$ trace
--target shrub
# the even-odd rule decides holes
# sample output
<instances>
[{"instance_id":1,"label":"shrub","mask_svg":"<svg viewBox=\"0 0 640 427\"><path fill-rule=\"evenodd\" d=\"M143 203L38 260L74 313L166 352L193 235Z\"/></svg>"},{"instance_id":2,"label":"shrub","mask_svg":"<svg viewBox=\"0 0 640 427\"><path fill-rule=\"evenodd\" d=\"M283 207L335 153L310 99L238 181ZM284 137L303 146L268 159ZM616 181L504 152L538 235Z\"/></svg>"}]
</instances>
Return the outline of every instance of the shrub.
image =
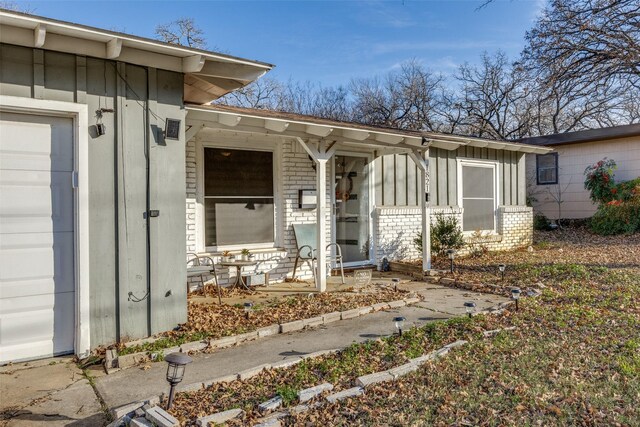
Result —
<instances>
[{"instance_id":1,"label":"shrub","mask_svg":"<svg viewBox=\"0 0 640 427\"><path fill-rule=\"evenodd\" d=\"M439 214L436 217L436 222L431 227L431 250L434 255L443 255L447 249L461 249L465 244L463 235L456 217ZM419 251L422 252L422 233L420 232L414 240L414 243Z\"/></svg>"},{"instance_id":2,"label":"shrub","mask_svg":"<svg viewBox=\"0 0 640 427\"><path fill-rule=\"evenodd\" d=\"M625 201L629 201L636 197L640 197L640 177L632 180L623 182L617 184L611 189L612 197L617 200Z\"/></svg>"},{"instance_id":3,"label":"shrub","mask_svg":"<svg viewBox=\"0 0 640 427\"><path fill-rule=\"evenodd\" d=\"M533 226L535 230L547 230L549 229L549 225L550 223L548 219L545 215L540 213L536 213L534 216L533 221Z\"/></svg>"},{"instance_id":4,"label":"shrub","mask_svg":"<svg viewBox=\"0 0 640 427\"><path fill-rule=\"evenodd\" d=\"M599 206L597 211L589 221L589 227L594 233L604 235L627 234L640 232L640 197L636 197L631 200L626 201L614 200Z\"/></svg>"},{"instance_id":5,"label":"shrub","mask_svg":"<svg viewBox=\"0 0 640 427\"><path fill-rule=\"evenodd\" d=\"M605 159L598 161L596 164L588 166L585 170L584 174L586 177L584 183L585 189L589 190L591 200L595 203L607 203L615 198L611 190L615 188L613 176L617 166L614 159Z\"/></svg>"}]
</instances>

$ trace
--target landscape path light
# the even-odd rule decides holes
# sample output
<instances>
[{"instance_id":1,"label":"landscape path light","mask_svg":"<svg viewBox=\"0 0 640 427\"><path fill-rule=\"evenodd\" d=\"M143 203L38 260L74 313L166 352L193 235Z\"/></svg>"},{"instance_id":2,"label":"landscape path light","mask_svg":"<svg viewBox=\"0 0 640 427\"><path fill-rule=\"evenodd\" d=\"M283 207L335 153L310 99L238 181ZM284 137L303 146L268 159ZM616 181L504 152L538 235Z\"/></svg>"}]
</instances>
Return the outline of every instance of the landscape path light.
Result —
<instances>
[{"instance_id":1,"label":"landscape path light","mask_svg":"<svg viewBox=\"0 0 640 427\"><path fill-rule=\"evenodd\" d=\"M398 278L392 278L392 281L394 285L394 292L397 292L397 286L400 281L400 279Z\"/></svg>"},{"instance_id":2,"label":"landscape path light","mask_svg":"<svg viewBox=\"0 0 640 427\"><path fill-rule=\"evenodd\" d=\"M504 283L504 278L506 267L506 265L504 264L500 264L499 263L498 268L501 273L501 279Z\"/></svg>"},{"instance_id":3,"label":"landscape path light","mask_svg":"<svg viewBox=\"0 0 640 427\"><path fill-rule=\"evenodd\" d=\"M253 303L251 302L246 302L244 303L244 307L245 315L246 319L249 319L250 315L251 312L253 307Z\"/></svg>"},{"instance_id":4,"label":"landscape path light","mask_svg":"<svg viewBox=\"0 0 640 427\"><path fill-rule=\"evenodd\" d=\"M475 302L465 302L464 304L465 310L469 318L471 318L476 306Z\"/></svg>"},{"instance_id":5,"label":"landscape path light","mask_svg":"<svg viewBox=\"0 0 640 427\"><path fill-rule=\"evenodd\" d=\"M450 272L453 273L454 273L454 260L456 251L453 249L447 249L446 252L447 255L450 260Z\"/></svg>"},{"instance_id":6,"label":"landscape path light","mask_svg":"<svg viewBox=\"0 0 640 427\"><path fill-rule=\"evenodd\" d=\"M398 331L400 336L402 336L402 332L404 327L405 319L406 321L405 317L399 316L398 317L394 317L393 320L395 324L395 326Z\"/></svg>"},{"instance_id":7,"label":"landscape path light","mask_svg":"<svg viewBox=\"0 0 640 427\"><path fill-rule=\"evenodd\" d=\"M170 391L168 400L167 409L171 409L173 403L175 386L180 383L183 379L185 371L185 366L193 361L187 354L180 352L175 352L166 356L165 360L168 364L166 378L170 385Z\"/></svg>"},{"instance_id":8,"label":"landscape path light","mask_svg":"<svg viewBox=\"0 0 640 427\"><path fill-rule=\"evenodd\" d=\"M521 290L518 288L513 288L511 291L511 297L515 302L516 306L516 310L520 309L519 308L518 305L518 301L520 298L521 294Z\"/></svg>"}]
</instances>

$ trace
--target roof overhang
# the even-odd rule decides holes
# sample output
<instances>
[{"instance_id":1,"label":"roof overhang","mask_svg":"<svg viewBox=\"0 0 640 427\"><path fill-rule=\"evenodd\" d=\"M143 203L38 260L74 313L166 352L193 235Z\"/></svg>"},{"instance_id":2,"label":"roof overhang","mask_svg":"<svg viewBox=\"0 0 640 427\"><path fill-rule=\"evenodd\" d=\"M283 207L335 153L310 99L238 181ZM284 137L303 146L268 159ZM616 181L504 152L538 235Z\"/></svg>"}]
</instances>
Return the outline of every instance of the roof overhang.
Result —
<instances>
[{"instance_id":1,"label":"roof overhang","mask_svg":"<svg viewBox=\"0 0 640 427\"><path fill-rule=\"evenodd\" d=\"M310 116L306 121L303 115L293 118L284 113L281 118L277 112L253 110L249 111L229 111L228 107L211 105L210 106L188 105L187 110L188 139L204 128L265 135L273 135L282 137L312 139L325 139L349 145L362 147L367 146L389 152L403 152L415 150L421 151L430 147L434 147L452 151L464 146L480 147L519 152L544 154L553 150L546 148L485 139L435 133L415 132L365 126L340 122L324 121Z\"/></svg>"},{"instance_id":2,"label":"roof overhang","mask_svg":"<svg viewBox=\"0 0 640 427\"><path fill-rule=\"evenodd\" d=\"M270 64L248 60L231 56L162 42L154 40L96 28L0 9L0 42L10 44L112 60L177 72L185 74L184 83L184 101L200 104L207 103L254 81L273 68Z\"/></svg>"}]
</instances>

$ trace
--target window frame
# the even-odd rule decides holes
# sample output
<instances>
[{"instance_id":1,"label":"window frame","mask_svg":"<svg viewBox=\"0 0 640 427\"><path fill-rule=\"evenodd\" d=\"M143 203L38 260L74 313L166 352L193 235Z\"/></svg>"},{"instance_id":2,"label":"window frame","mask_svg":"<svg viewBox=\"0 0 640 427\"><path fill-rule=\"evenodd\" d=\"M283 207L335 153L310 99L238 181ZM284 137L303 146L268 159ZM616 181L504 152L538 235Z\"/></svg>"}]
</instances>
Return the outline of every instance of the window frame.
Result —
<instances>
[{"instance_id":1,"label":"window frame","mask_svg":"<svg viewBox=\"0 0 640 427\"><path fill-rule=\"evenodd\" d=\"M256 250L276 249L281 247L280 243L282 234L281 229L282 218L280 213L281 199L280 182L281 158L279 145L259 139L249 141L245 138L241 139L243 143L234 143L234 137L225 138L225 142L211 141L198 141L196 153L196 169L197 173L196 182L196 247L199 252L216 253L227 251L235 252L243 249ZM270 152L273 157L273 202L274 206L273 227L274 233L272 242L260 243L247 243L232 245L207 245L206 240L205 189L205 170L204 153L206 148L238 150L262 152Z\"/></svg>"},{"instance_id":2,"label":"window frame","mask_svg":"<svg viewBox=\"0 0 640 427\"><path fill-rule=\"evenodd\" d=\"M551 152L553 153L541 154L536 154L536 181L537 185L557 185L559 181L559 158L557 152ZM540 156L548 156L551 155L553 156L555 160L555 181L551 182L540 182L540 173L539 160ZM550 168L543 168L546 169L552 169Z\"/></svg>"},{"instance_id":3,"label":"window frame","mask_svg":"<svg viewBox=\"0 0 640 427\"><path fill-rule=\"evenodd\" d=\"M489 229L479 230L482 232L488 232L491 234L497 234L497 222L498 208L500 205L501 200L500 187L500 170L498 160L486 160L462 158L457 158L457 181L456 185L458 206L463 209L463 212L461 216L460 227L465 237L473 234L477 230L464 231L464 213L462 172L464 166L489 168L493 170L494 188L494 203L493 228Z\"/></svg>"}]
</instances>

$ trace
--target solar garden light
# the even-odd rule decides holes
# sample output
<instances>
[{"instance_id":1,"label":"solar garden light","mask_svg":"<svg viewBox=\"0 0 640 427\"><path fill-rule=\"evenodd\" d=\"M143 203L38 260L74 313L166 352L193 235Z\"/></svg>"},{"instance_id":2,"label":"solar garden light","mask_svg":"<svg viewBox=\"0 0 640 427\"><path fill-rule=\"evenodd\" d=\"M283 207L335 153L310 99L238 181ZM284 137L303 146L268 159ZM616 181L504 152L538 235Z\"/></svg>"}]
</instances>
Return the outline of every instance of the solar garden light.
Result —
<instances>
[{"instance_id":1,"label":"solar garden light","mask_svg":"<svg viewBox=\"0 0 640 427\"><path fill-rule=\"evenodd\" d=\"M394 317L393 320L395 324L396 329L398 329L399 335L402 336L402 332L406 318L405 320L405 317L400 316L398 317Z\"/></svg>"},{"instance_id":2,"label":"solar garden light","mask_svg":"<svg viewBox=\"0 0 640 427\"><path fill-rule=\"evenodd\" d=\"M171 408L173 403L175 386L183 380L185 370L185 366L193 361L187 354L179 352L175 352L166 356L165 360L168 364L166 378L170 385L170 390L167 407L167 410Z\"/></svg>"},{"instance_id":3,"label":"solar garden light","mask_svg":"<svg viewBox=\"0 0 640 427\"><path fill-rule=\"evenodd\" d=\"M454 273L454 260L456 251L453 249L447 249L446 252L447 255L450 260L450 272L453 273Z\"/></svg>"},{"instance_id":4,"label":"solar garden light","mask_svg":"<svg viewBox=\"0 0 640 427\"><path fill-rule=\"evenodd\" d=\"M506 265L504 264L500 264L499 263L498 268L501 273L502 281L504 281L504 276L506 268Z\"/></svg>"},{"instance_id":5,"label":"solar garden light","mask_svg":"<svg viewBox=\"0 0 640 427\"><path fill-rule=\"evenodd\" d=\"M244 307L245 315L246 319L249 319L250 315L251 312L253 307L253 303L251 302L246 302L244 303Z\"/></svg>"},{"instance_id":6,"label":"solar garden light","mask_svg":"<svg viewBox=\"0 0 640 427\"><path fill-rule=\"evenodd\" d=\"M394 292L397 292L397 286L400 281L400 279L398 278L392 278L392 282L394 283Z\"/></svg>"},{"instance_id":7,"label":"solar garden light","mask_svg":"<svg viewBox=\"0 0 640 427\"><path fill-rule=\"evenodd\" d=\"M472 316L472 314L475 310L476 304L473 302L465 302L464 304L465 310L469 318L473 317Z\"/></svg>"},{"instance_id":8,"label":"solar garden light","mask_svg":"<svg viewBox=\"0 0 640 427\"><path fill-rule=\"evenodd\" d=\"M516 310L518 310L518 300L520 299L521 291L519 288L512 288L511 293L511 297L515 302L516 306Z\"/></svg>"}]
</instances>

